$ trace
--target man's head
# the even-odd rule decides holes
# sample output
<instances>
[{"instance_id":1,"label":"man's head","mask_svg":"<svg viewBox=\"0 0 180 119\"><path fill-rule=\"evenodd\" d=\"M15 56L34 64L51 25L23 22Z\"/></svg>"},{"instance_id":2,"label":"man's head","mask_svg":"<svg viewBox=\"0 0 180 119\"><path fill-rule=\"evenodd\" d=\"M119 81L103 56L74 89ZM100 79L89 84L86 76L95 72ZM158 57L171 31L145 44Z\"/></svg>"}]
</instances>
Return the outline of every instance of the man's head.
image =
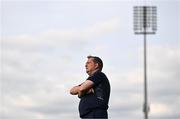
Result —
<instances>
[{"instance_id":1,"label":"man's head","mask_svg":"<svg viewBox=\"0 0 180 119\"><path fill-rule=\"evenodd\" d=\"M93 72L98 70L101 71L103 67L103 63L101 59L99 57L93 56L89 56L87 57L88 59L85 66L86 67L86 71L88 74L92 74Z\"/></svg>"}]
</instances>

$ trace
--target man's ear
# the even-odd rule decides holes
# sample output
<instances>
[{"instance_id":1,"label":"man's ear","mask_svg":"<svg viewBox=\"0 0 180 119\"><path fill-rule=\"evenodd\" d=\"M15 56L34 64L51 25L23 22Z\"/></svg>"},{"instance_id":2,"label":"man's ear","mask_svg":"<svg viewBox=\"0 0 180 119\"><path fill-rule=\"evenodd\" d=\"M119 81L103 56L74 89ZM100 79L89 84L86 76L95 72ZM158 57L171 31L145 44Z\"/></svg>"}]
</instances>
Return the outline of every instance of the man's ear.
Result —
<instances>
[{"instance_id":1,"label":"man's ear","mask_svg":"<svg viewBox=\"0 0 180 119\"><path fill-rule=\"evenodd\" d=\"M98 63L95 63L95 68L98 69L99 65Z\"/></svg>"}]
</instances>

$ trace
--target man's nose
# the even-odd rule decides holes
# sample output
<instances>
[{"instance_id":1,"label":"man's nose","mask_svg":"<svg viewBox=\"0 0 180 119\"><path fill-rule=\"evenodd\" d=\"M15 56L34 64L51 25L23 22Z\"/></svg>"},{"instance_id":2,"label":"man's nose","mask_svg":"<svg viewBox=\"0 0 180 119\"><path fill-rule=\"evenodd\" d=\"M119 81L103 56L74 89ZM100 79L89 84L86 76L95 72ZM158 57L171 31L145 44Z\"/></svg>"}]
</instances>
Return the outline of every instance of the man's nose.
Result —
<instances>
[{"instance_id":1,"label":"man's nose","mask_svg":"<svg viewBox=\"0 0 180 119\"><path fill-rule=\"evenodd\" d=\"M85 65L86 69L89 65L87 62Z\"/></svg>"}]
</instances>

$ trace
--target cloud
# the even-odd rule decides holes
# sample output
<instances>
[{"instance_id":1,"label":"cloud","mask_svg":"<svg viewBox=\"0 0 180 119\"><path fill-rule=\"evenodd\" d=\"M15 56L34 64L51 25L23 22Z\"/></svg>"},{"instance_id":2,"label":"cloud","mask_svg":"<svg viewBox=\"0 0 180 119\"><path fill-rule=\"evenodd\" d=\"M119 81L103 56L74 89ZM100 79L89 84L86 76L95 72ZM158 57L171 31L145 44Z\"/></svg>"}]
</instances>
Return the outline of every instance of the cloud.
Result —
<instances>
[{"instance_id":1,"label":"cloud","mask_svg":"<svg viewBox=\"0 0 180 119\"><path fill-rule=\"evenodd\" d=\"M149 99L150 111L149 116L155 119L166 118L178 118L179 114L177 110L179 103L179 76L179 64L180 64L179 60L180 54L179 55L180 48L175 46L163 45L155 45L150 48L148 55L148 94L149 92L148 99ZM118 68L120 71L116 70L118 69L113 70L109 73L112 90L110 104L110 111L114 118L115 117L124 115L126 119L128 114L133 115L132 117L128 115L128 119L135 118L140 118L140 115L143 115L142 109L144 101L143 97L143 68L142 64L141 66L135 68L126 72L120 72L121 68Z\"/></svg>"},{"instance_id":2,"label":"cloud","mask_svg":"<svg viewBox=\"0 0 180 119\"><path fill-rule=\"evenodd\" d=\"M76 96L71 96L68 91L71 87L80 83L87 77L83 71L84 63L82 60L87 53L87 50L103 56L106 61L105 71L111 82L111 93L109 113L109 117L113 119L138 119L143 118L142 106L143 104L143 72L142 65L137 64L144 61L136 61L141 53L135 50L135 44L131 45L127 39L131 39L131 36L124 34L130 29L126 29L121 35L122 37L116 34L114 37L113 33L118 32L123 28L121 27L129 28L126 26L121 26L125 23L130 26L129 21L124 21L120 23L121 19L118 17L108 18L110 19L95 22L83 28L75 27L68 29L54 29L36 34L24 34L17 36L10 36L12 37L3 36L2 43L2 53L1 51L2 60L1 65L3 69L2 74L2 93L3 101L1 111L3 119L59 119L61 118L66 119L79 118L77 108L79 100ZM160 44L158 45L151 45L148 50L148 82L149 102L151 109L149 114L152 119L178 119L180 114L177 109L180 104L179 87L179 67L180 59L179 48L180 47ZM89 43L94 45L95 41L107 36L111 34L111 40L103 42L96 42L96 46L89 49ZM127 59L127 54L132 51L126 51L130 49L134 50L135 56L128 59L134 61L131 65L127 60L122 60L123 58ZM123 39L123 43L119 41L119 39ZM117 49L113 49L114 47L118 47L118 53ZM116 8L112 10L120 10Z\"/></svg>"},{"instance_id":3,"label":"cloud","mask_svg":"<svg viewBox=\"0 0 180 119\"><path fill-rule=\"evenodd\" d=\"M78 112L77 108L79 100L77 97L71 96L69 94L69 90L72 86L82 82L85 78L84 71L80 71L84 65L77 59L70 56L73 56L74 50L66 55L57 55L57 49L49 52L45 51L34 52L37 50L30 51L14 50L8 47L3 54L3 91L7 93L3 93L4 102L3 106L5 119L12 119L13 117L22 118L46 119L53 118L65 118L65 119L77 117L78 119ZM178 81L179 77L179 59L179 47L166 45L155 45L150 48L148 56L148 80L149 102L151 109L149 114L153 119L170 118L177 119L179 113L177 110L180 98L178 94L179 92L179 85ZM123 71L123 67L118 67L112 63L111 66L106 65L106 71L111 83L112 90L111 91L111 95L109 112L109 116L113 118L119 118L120 116L125 119L139 119L143 114L142 110L143 100L143 70L141 66L136 67ZM113 62L110 58L108 62ZM14 116L7 116L10 114Z\"/></svg>"},{"instance_id":4,"label":"cloud","mask_svg":"<svg viewBox=\"0 0 180 119\"><path fill-rule=\"evenodd\" d=\"M77 45L88 42L98 37L113 33L114 32L118 30L119 30L120 26L119 18L117 17L115 17L104 21L100 21L93 24L83 29L74 28L70 29L64 29L56 30L52 30L41 33L38 34L40 35L36 35L32 36L24 34L25 35L14 36L8 37L4 37L3 42L4 48L21 48L25 49L27 48L31 49L35 48L52 47L56 47L67 46L70 44Z\"/></svg>"},{"instance_id":5,"label":"cloud","mask_svg":"<svg viewBox=\"0 0 180 119\"><path fill-rule=\"evenodd\" d=\"M154 115L158 116L156 115L162 115L167 114L168 115L174 113L172 111L167 105L158 103L157 104L155 103L150 105L152 106L151 107L152 111L150 112L152 116Z\"/></svg>"}]
</instances>

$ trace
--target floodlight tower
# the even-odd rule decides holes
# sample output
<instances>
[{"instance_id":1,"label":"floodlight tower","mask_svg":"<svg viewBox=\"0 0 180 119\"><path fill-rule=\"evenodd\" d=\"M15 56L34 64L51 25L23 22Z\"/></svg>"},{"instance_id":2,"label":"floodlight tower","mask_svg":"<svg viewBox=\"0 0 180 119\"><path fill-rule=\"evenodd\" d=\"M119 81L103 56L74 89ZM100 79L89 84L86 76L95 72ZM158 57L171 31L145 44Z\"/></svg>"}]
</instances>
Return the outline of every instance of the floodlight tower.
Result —
<instances>
[{"instance_id":1,"label":"floodlight tower","mask_svg":"<svg viewBox=\"0 0 180 119\"><path fill-rule=\"evenodd\" d=\"M149 34L155 34L157 30L157 7L155 6L134 6L134 33L138 35L144 35L144 102L143 106L144 118L147 119L148 119L148 113L150 109L150 108L148 104L148 99L147 82L147 54L146 56L147 52L146 47L147 46L146 37Z\"/></svg>"}]
</instances>

